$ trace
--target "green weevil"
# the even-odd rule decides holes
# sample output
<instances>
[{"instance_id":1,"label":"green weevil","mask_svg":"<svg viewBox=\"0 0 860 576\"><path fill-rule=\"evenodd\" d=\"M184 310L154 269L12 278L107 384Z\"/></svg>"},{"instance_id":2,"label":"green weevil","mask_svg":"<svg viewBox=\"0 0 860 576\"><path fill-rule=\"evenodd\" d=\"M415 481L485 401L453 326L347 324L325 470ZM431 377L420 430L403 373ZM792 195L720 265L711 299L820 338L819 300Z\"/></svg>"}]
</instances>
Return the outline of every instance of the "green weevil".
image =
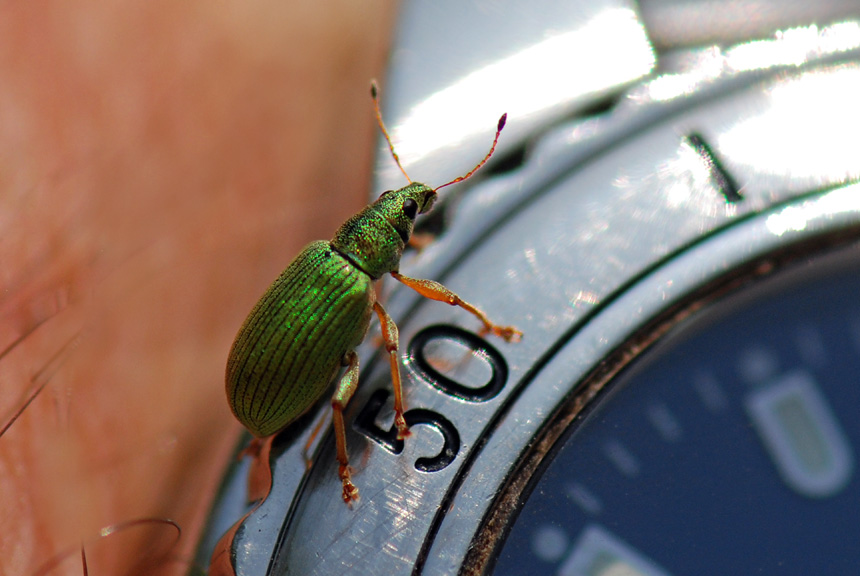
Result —
<instances>
[{"instance_id":1,"label":"green weevil","mask_svg":"<svg viewBox=\"0 0 860 576\"><path fill-rule=\"evenodd\" d=\"M343 485L342 499L348 504L359 499L358 488L352 483L347 453L343 411L357 388L360 364L355 349L365 338L373 311L377 314L390 365L394 398L395 423L400 440L410 434L405 418L400 376L397 326L378 301L373 284L387 273L423 296L463 308L482 321L484 333L492 333L512 342L523 336L515 327L494 325L485 314L437 282L407 277L399 274L400 257L410 240L416 215L430 211L441 188L467 179L486 163L494 151L507 117L501 116L490 151L469 173L435 188L411 180L402 167L382 121L375 82L370 86L376 118L394 159L410 184L398 190L383 192L376 201L346 221L330 240L309 243L267 290L241 326L229 354L226 372L227 399L236 418L258 439L274 435L311 409L321 398L338 372L347 367L331 398L339 475Z\"/></svg>"}]
</instances>

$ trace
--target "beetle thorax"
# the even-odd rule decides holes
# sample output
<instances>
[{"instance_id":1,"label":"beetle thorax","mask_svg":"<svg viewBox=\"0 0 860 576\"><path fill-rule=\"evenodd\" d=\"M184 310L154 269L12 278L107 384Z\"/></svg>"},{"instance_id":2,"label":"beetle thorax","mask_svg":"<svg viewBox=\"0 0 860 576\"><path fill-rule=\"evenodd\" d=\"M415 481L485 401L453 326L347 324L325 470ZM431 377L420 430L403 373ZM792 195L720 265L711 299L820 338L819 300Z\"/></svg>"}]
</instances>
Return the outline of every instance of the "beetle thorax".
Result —
<instances>
[{"instance_id":1,"label":"beetle thorax","mask_svg":"<svg viewBox=\"0 0 860 576\"><path fill-rule=\"evenodd\" d=\"M357 266L373 278L378 278L387 273L398 270L402 253L411 236L416 215L428 211L435 201L435 191L424 184L413 183L396 191L385 191L376 201L348 220L338 229L332 241L332 246L347 257Z\"/></svg>"}]
</instances>

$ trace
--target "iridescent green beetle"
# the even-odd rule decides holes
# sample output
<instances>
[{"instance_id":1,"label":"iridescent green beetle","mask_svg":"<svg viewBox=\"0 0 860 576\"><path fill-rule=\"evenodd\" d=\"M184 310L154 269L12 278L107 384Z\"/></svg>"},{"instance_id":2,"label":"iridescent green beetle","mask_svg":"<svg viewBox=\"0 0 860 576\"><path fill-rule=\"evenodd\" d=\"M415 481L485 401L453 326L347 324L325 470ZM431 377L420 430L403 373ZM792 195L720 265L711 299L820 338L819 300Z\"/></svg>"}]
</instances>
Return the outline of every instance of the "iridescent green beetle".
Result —
<instances>
[{"instance_id":1,"label":"iridescent green beetle","mask_svg":"<svg viewBox=\"0 0 860 576\"><path fill-rule=\"evenodd\" d=\"M501 116L490 151L471 172L434 189L415 181L396 191L388 191L341 226L331 241L317 241L308 245L267 290L240 328L227 360L226 381L227 398L235 417L259 439L276 434L313 407L326 391L336 374L346 365L346 370L332 394L333 421L343 500L348 504L359 499L358 490L350 479L343 413L358 384L359 364L355 348L364 340L373 311L378 315L390 361L394 396L395 424L401 439L410 434L404 415L398 356L398 328L378 301L372 284L387 273L426 297L464 308L483 322L484 332L491 332L511 342L522 337L517 328L494 325L484 313L435 281L409 278L398 273L401 256L410 239L416 216L432 209L439 188L467 179L486 163L494 151L507 117ZM396 163L408 180L382 121L375 83L371 90L376 116Z\"/></svg>"}]
</instances>

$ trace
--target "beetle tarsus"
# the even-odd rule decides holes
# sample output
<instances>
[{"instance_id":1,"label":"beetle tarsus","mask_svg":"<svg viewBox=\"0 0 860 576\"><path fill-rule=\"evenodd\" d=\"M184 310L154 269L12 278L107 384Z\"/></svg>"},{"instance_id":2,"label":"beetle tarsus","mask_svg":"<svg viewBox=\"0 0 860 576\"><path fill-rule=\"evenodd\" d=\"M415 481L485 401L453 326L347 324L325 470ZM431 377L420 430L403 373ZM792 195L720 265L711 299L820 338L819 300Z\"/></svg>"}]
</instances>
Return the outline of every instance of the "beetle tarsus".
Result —
<instances>
[{"instance_id":1,"label":"beetle tarsus","mask_svg":"<svg viewBox=\"0 0 860 576\"><path fill-rule=\"evenodd\" d=\"M519 330L512 326L500 326L492 324L485 328L482 332L491 332L495 335L503 339L507 342L518 342L523 338L523 333Z\"/></svg>"},{"instance_id":2,"label":"beetle tarsus","mask_svg":"<svg viewBox=\"0 0 860 576\"><path fill-rule=\"evenodd\" d=\"M353 502L358 502L360 498L358 488L352 483L350 471L348 466L340 465L339 468L339 475L342 481L343 489L342 496L345 503L349 505Z\"/></svg>"},{"instance_id":3,"label":"beetle tarsus","mask_svg":"<svg viewBox=\"0 0 860 576\"><path fill-rule=\"evenodd\" d=\"M407 437L411 436L411 432L402 414L395 414L395 425L398 431L397 436L397 440L402 440Z\"/></svg>"}]
</instances>

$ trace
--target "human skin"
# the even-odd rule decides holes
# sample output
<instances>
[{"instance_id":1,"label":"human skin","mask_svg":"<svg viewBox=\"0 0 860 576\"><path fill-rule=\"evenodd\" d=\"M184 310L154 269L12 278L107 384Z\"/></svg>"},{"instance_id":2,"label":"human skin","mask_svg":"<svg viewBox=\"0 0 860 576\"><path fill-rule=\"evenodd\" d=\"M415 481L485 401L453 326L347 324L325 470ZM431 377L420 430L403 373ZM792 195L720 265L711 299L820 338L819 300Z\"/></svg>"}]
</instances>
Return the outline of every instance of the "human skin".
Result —
<instances>
[{"instance_id":1,"label":"human skin","mask_svg":"<svg viewBox=\"0 0 860 576\"><path fill-rule=\"evenodd\" d=\"M376 133L368 90L370 78L382 75L395 7L391 1L224 0L217 2L42 0L0 6L0 428L11 422L0 438L0 574L82 574L81 543L90 574L184 574L194 570L193 552L219 482L237 444L241 428L232 416L224 394L224 368L229 347L240 323L269 284L309 240L330 237L337 226L366 202ZM108 527L121 528L106 537L99 532Z\"/></svg>"}]
</instances>

